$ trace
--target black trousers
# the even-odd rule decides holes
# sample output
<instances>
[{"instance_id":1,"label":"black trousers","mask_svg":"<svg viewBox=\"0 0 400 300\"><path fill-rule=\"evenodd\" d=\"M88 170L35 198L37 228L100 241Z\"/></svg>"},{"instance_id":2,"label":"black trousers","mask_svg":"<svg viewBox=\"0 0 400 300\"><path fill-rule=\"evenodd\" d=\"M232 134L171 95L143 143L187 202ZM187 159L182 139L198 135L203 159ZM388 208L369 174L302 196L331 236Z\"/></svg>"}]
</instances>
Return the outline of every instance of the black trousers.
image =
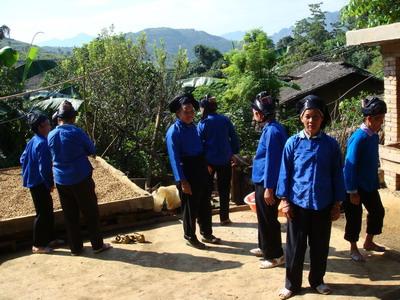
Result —
<instances>
[{"instance_id":1,"label":"black trousers","mask_svg":"<svg viewBox=\"0 0 400 300\"><path fill-rule=\"evenodd\" d=\"M64 217L70 248L72 253L79 253L83 247L83 242L80 230L80 212L81 212L85 220L88 230L90 240L93 250L100 249L103 245L103 239L100 230L99 214L97 202L97 197L95 193L95 185L91 176L74 185L56 185L60 198L61 205L64 213Z\"/></svg>"},{"instance_id":2,"label":"black trousers","mask_svg":"<svg viewBox=\"0 0 400 300\"><path fill-rule=\"evenodd\" d=\"M331 207L318 211L306 209L294 205L293 212L294 216L292 220L288 220L286 251L285 257L286 263L286 278L285 287L291 291L296 292L300 290L302 282L302 276L305 253L307 248L307 240L310 248L310 261L309 282L310 286L314 288L323 283L323 278L326 271L327 261L331 231Z\"/></svg>"},{"instance_id":3,"label":"black trousers","mask_svg":"<svg viewBox=\"0 0 400 300\"><path fill-rule=\"evenodd\" d=\"M232 173L232 168L230 163L224 165L209 165L213 171L209 176L209 193L208 197L210 198L214 187L214 176L216 173L217 179L217 186L219 195L220 203L219 216L220 214L220 221L224 221L229 219L229 210L230 192Z\"/></svg>"},{"instance_id":4,"label":"black trousers","mask_svg":"<svg viewBox=\"0 0 400 300\"><path fill-rule=\"evenodd\" d=\"M36 214L33 225L33 245L37 247L44 247L48 245L54 238L54 223L53 206L53 202L50 191L44 184L41 184L30 189L30 191L35 208Z\"/></svg>"},{"instance_id":5,"label":"black trousers","mask_svg":"<svg viewBox=\"0 0 400 300\"><path fill-rule=\"evenodd\" d=\"M255 192L256 210L258 222L258 243L259 247L263 252L265 259L272 259L281 257L283 254L280 224L277 218L278 216L278 209L279 201L277 198L275 204L271 206L266 204L264 198L264 194L265 188L259 184L255 184Z\"/></svg>"},{"instance_id":6,"label":"black trousers","mask_svg":"<svg viewBox=\"0 0 400 300\"><path fill-rule=\"evenodd\" d=\"M382 204L380 196L378 191L368 192L359 189L360 201L360 205L353 205L348 198L344 204L346 220L345 233L344 237L346 241L353 242L358 242L362 223L362 214L363 212L361 203L366 209L368 213L367 218L367 226L366 230L367 234L377 235L382 233L383 221L385 213L384 208Z\"/></svg>"},{"instance_id":7,"label":"black trousers","mask_svg":"<svg viewBox=\"0 0 400 300\"><path fill-rule=\"evenodd\" d=\"M192 195L183 193L179 183L177 186L182 204L183 212L183 219L184 239L191 240L197 239L196 234L196 219L200 228L200 233L204 236L208 236L212 234L212 222L211 203L208 197L208 173L206 164L203 156L196 156L194 157L186 157L182 158L183 166L183 171L186 178L191 186Z\"/></svg>"}]
</instances>

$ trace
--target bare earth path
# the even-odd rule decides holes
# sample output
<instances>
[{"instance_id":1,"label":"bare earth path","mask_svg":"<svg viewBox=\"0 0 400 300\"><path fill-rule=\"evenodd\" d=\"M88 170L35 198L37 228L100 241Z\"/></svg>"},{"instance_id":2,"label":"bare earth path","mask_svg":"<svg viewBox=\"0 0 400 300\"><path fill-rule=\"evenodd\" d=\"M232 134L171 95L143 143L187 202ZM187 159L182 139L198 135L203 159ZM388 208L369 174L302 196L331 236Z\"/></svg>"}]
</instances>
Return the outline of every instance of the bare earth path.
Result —
<instances>
[{"instance_id":1,"label":"bare earth path","mask_svg":"<svg viewBox=\"0 0 400 300\"><path fill-rule=\"evenodd\" d=\"M209 247L207 251L196 250L185 245L182 236L182 226L179 221L160 224L156 227L140 230L150 242L146 244L114 245L115 249L96 255L92 254L88 243L83 256L73 258L66 249L59 249L52 255L32 255L29 250L0 256L0 299L168 299L277 299L277 290L282 287L284 279L284 267L264 271L258 268L259 260L249 254L249 250L257 245L256 215L249 210L230 214L235 223L229 227L214 226L214 233L223 239L223 244ZM400 252L388 250L384 255L374 254L368 257L367 263L356 263L348 260L348 245L343 239L343 219L332 228L331 246L326 281L334 290L333 296L319 296L309 288L307 281L308 260L307 258L303 280L303 292L292 299L400 299ZM392 198L384 201L392 206L387 213L391 231L376 242L390 241L391 247L399 245L398 240L389 238L399 234L400 220L399 198ZM283 225L283 240L285 240L285 226ZM109 236L106 240L110 241L114 236ZM219 220L214 215L214 223ZM388 192L386 198L392 197Z\"/></svg>"}]
</instances>

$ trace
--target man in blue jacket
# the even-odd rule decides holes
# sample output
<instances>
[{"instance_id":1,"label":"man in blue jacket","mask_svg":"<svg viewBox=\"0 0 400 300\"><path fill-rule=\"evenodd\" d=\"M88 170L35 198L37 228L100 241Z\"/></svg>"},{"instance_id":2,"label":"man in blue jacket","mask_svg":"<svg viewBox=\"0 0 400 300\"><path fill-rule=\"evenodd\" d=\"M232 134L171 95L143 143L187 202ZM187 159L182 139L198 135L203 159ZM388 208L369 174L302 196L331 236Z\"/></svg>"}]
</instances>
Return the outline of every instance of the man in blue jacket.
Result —
<instances>
[{"instance_id":1,"label":"man in blue jacket","mask_svg":"<svg viewBox=\"0 0 400 300\"><path fill-rule=\"evenodd\" d=\"M376 97L369 97L365 98L363 102L362 112L364 116L364 121L348 140L348 144L344 169L345 186L350 200L345 202L346 227L345 228L345 239L350 242L350 256L353 261L360 262L366 261L358 248L357 243L361 229L362 217L362 203L368 212L366 229L367 235L364 244L364 250L371 251L384 252L385 248L374 243L373 236L382 233L383 221L385 212L378 192L379 186L378 172L379 160L379 137L377 133L381 128L387 110L385 102Z\"/></svg>"},{"instance_id":2,"label":"man in blue jacket","mask_svg":"<svg viewBox=\"0 0 400 300\"><path fill-rule=\"evenodd\" d=\"M52 252L51 241L54 245L54 226L53 203L51 192L54 188L51 157L47 141L47 137L51 129L49 120L45 115L37 113L33 113L28 116L28 121L32 130L35 134L28 143L20 158L20 162L22 166L23 186L29 188L33 200L36 213L33 228L33 240L32 253L42 253L46 254Z\"/></svg>"},{"instance_id":3,"label":"man in blue jacket","mask_svg":"<svg viewBox=\"0 0 400 300\"><path fill-rule=\"evenodd\" d=\"M252 176L252 180L255 186L255 194L256 208L258 223L258 248L252 249L250 252L265 259L259 264L262 269L272 268L284 264L284 259L281 238L280 224L278 220L278 211L279 199L275 196L279 173L282 153L285 143L288 137L286 131L281 124L275 120L275 105L274 100L267 92L263 91L257 95L252 105L253 113L253 118L257 123L265 124L261 135L255 157L253 161Z\"/></svg>"},{"instance_id":4,"label":"man in blue jacket","mask_svg":"<svg viewBox=\"0 0 400 300\"><path fill-rule=\"evenodd\" d=\"M214 174L217 178L217 182L220 204L219 212L221 225L227 225L231 223L229 216L229 211L230 191L232 172L232 161L235 159L233 155L239 153L239 144L237 135L233 125L229 118L223 115L217 113L217 105L215 97L211 97L207 95L200 103L200 109L202 112L202 118L197 127L201 139L204 147L205 155L208 166L209 178L209 197L210 199L213 188Z\"/></svg>"},{"instance_id":5,"label":"man in blue jacket","mask_svg":"<svg viewBox=\"0 0 400 300\"><path fill-rule=\"evenodd\" d=\"M83 249L83 241L80 232L80 225L79 220L81 211L85 218L89 233L90 240L94 253L98 253L111 248L111 244L103 243L103 239L100 229L99 215L97 203L97 197L95 193L95 184L92 178L92 167L88 159L88 155L95 155L95 146L84 131L78 127L74 125L77 113L70 102L65 101L61 105L57 113L58 125L48 136L48 142L53 160L53 168L54 176L62 207L72 256L73 255L79 255Z\"/></svg>"}]
</instances>

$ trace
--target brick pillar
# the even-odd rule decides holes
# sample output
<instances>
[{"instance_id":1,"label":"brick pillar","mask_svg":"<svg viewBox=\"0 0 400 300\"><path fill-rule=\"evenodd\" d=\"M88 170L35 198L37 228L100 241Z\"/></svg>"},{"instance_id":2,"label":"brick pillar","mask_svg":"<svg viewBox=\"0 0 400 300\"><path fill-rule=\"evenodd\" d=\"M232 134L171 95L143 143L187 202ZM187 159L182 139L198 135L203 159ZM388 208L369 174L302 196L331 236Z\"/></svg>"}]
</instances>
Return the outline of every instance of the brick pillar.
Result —
<instances>
[{"instance_id":1,"label":"brick pillar","mask_svg":"<svg viewBox=\"0 0 400 300\"><path fill-rule=\"evenodd\" d=\"M384 58L384 99L387 104L388 110L385 119L385 145L400 143L400 57L396 55L385 56L383 52ZM399 173L391 171L384 170L386 186L394 191L400 189L400 166L399 169Z\"/></svg>"}]
</instances>

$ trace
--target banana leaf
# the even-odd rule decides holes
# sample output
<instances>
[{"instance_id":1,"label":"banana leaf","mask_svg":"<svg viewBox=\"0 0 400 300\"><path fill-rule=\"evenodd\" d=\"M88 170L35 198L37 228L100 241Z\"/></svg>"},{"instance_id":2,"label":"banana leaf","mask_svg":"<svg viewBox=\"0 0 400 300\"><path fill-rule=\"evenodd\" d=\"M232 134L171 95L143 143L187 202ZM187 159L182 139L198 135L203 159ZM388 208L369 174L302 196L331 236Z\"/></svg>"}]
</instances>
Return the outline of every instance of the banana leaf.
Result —
<instances>
[{"instance_id":1,"label":"banana leaf","mask_svg":"<svg viewBox=\"0 0 400 300\"><path fill-rule=\"evenodd\" d=\"M52 98L44 100L39 101L33 105L34 107L39 108L43 110L49 110L56 111L62 103L66 100L67 100L71 103L74 108L74 109L78 111L80 107L83 102L83 100L79 99L69 98L63 97L65 98Z\"/></svg>"}]
</instances>

